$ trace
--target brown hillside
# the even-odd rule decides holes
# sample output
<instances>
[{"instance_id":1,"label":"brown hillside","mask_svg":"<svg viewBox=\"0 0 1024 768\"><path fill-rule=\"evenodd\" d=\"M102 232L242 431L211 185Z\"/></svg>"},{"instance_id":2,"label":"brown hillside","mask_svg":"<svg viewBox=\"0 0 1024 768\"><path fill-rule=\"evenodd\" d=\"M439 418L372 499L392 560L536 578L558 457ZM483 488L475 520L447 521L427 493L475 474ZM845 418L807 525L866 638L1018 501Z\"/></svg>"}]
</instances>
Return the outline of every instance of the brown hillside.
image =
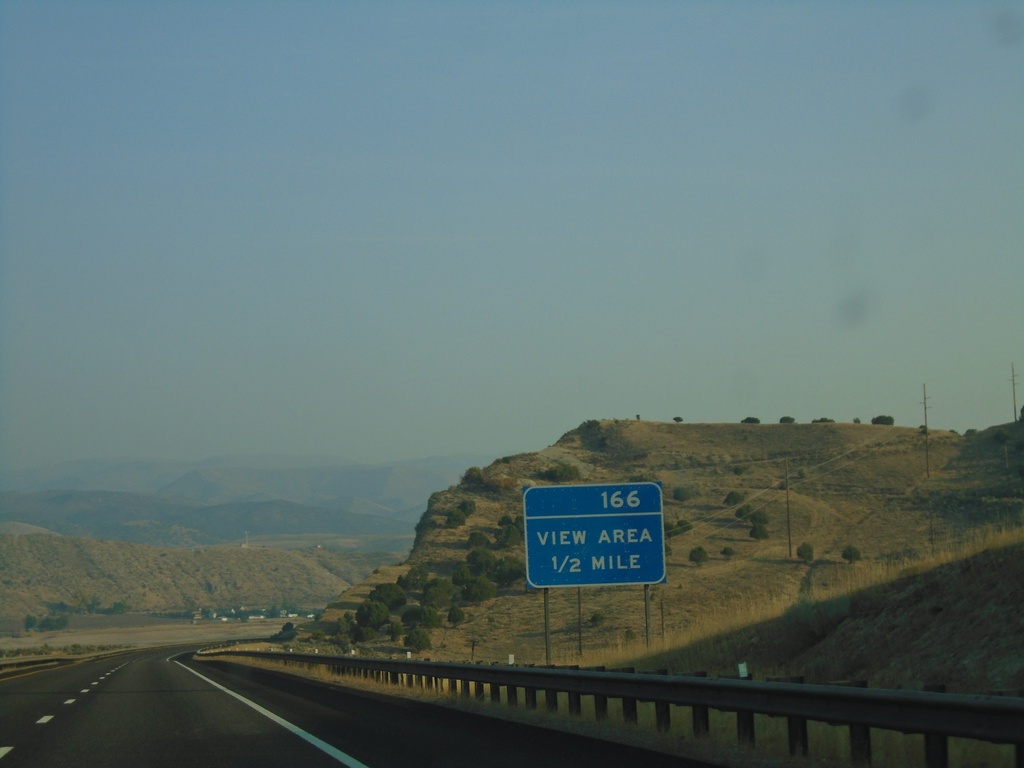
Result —
<instances>
[{"instance_id":1,"label":"brown hillside","mask_svg":"<svg viewBox=\"0 0 1024 768\"><path fill-rule=\"evenodd\" d=\"M245 606L266 608L272 605L318 606L367 575L377 563L376 556L336 552L326 549L288 550L264 548L216 547L197 549L161 548L142 544L45 535L0 535L0 618L21 620L27 614L46 616L50 606L62 603L74 607L95 598L104 609L122 601L133 612L165 612Z\"/></svg>"},{"instance_id":2,"label":"brown hillside","mask_svg":"<svg viewBox=\"0 0 1024 768\"><path fill-rule=\"evenodd\" d=\"M543 451L502 458L485 468L468 470L460 484L433 495L417 529L417 541L404 567L423 566L433 575L447 577L467 558L471 531L487 535L495 556L524 556L521 539L512 549L495 548L501 517L522 515L522 486L549 483L548 474L559 468L572 482L603 483L649 480L663 483L666 522L688 521L693 530L670 539L667 583L651 588L654 639L698 635L702 627L745 626L766 615L777 615L813 588L829 587L814 576L843 561L840 554L848 543L859 548L866 564L892 562L905 564L964 539L980 526L1021 520L1020 479L1016 471L1024 446L1016 424L1001 428L1011 433L1009 448L989 430L969 437L933 430L928 437L927 470L924 433L917 429L859 424L684 424L610 420L586 422ZM541 591L524 591L522 579L485 603L465 606L468 620L457 626L433 630L433 657L502 661L511 653L523 663L544 663L543 600ZM643 587L584 588L579 607L576 589L551 589L553 647L562 663L576 658L578 609L583 617L583 644L586 650L619 648L624 641L645 636ZM802 541L813 544L816 560L809 566L789 555L785 482L787 464L793 553ZM760 510L768 514L770 538L757 542L750 537L751 524L735 514L745 504L744 514ZM448 513L467 500L475 505L465 524L447 527ZM356 606L369 587L342 596L331 618ZM700 545L711 557L699 568L689 561L689 552ZM734 490L747 495L742 504L727 505L724 498ZM676 488L687 488L690 496L681 502L672 497ZM735 552L729 558L720 553L727 546Z\"/></svg>"}]
</instances>

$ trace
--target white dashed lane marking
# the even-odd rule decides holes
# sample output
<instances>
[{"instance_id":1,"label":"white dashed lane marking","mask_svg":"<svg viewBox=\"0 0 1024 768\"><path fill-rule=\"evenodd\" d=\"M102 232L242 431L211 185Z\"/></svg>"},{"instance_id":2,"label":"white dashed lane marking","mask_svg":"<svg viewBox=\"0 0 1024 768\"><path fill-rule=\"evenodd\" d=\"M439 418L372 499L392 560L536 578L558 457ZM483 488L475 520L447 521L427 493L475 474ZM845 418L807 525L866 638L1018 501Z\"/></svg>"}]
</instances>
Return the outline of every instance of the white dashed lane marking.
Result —
<instances>
[{"instance_id":1,"label":"white dashed lane marking","mask_svg":"<svg viewBox=\"0 0 1024 768\"><path fill-rule=\"evenodd\" d=\"M13 747L6 746L4 747L0 747L0 758L2 758L6 755L12 751Z\"/></svg>"},{"instance_id":2,"label":"white dashed lane marking","mask_svg":"<svg viewBox=\"0 0 1024 768\"><path fill-rule=\"evenodd\" d=\"M65 701L64 704L67 705L73 704L73 703L77 700L72 698Z\"/></svg>"},{"instance_id":3,"label":"white dashed lane marking","mask_svg":"<svg viewBox=\"0 0 1024 768\"><path fill-rule=\"evenodd\" d=\"M49 722L53 719L54 715L46 715L37 720L37 724L45 724Z\"/></svg>"}]
</instances>

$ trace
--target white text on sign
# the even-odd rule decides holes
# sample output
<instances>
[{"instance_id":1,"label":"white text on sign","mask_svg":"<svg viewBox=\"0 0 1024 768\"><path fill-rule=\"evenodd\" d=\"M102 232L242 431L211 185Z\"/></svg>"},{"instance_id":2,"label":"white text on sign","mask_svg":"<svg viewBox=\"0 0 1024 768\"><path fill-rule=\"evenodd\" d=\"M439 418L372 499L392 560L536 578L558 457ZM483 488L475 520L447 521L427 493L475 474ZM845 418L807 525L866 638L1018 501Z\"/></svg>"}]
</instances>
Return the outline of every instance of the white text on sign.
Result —
<instances>
[{"instance_id":1,"label":"white text on sign","mask_svg":"<svg viewBox=\"0 0 1024 768\"><path fill-rule=\"evenodd\" d=\"M602 529L598 536L597 543L641 543L654 541L648 528L628 528L626 529ZM543 546L570 546L586 544L587 530L564 530L562 531L540 531L536 533L539 544Z\"/></svg>"}]
</instances>

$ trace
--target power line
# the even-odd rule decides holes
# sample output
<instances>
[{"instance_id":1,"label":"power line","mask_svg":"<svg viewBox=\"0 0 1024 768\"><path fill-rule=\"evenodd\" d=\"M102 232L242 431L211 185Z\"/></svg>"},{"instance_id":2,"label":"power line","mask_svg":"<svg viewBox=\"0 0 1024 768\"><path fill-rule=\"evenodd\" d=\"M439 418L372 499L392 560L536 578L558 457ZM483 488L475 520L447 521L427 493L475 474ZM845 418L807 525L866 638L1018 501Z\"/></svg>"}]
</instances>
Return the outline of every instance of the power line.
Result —
<instances>
[{"instance_id":1,"label":"power line","mask_svg":"<svg viewBox=\"0 0 1024 768\"><path fill-rule=\"evenodd\" d=\"M694 523L694 533L700 527L710 527L709 531L700 535L695 535L692 540L695 544L706 541L716 534L731 526L737 520L744 521L777 499L780 486L785 482L781 480L759 491L747 499L724 509L709 520ZM804 478L793 485L797 486L820 479L849 465L852 461L842 464L836 463L858 452L864 452L864 459L870 453L887 445L900 435L894 432L888 439L872 444L862 444L803 470ZM773 491L777 493L756 506L749 503ZM737 518L735 512L745 506L750 506L750 510ZM833 465L826 471L816 473L813 478L806 475L829 465Z\"/></svg>"}]
</instances>

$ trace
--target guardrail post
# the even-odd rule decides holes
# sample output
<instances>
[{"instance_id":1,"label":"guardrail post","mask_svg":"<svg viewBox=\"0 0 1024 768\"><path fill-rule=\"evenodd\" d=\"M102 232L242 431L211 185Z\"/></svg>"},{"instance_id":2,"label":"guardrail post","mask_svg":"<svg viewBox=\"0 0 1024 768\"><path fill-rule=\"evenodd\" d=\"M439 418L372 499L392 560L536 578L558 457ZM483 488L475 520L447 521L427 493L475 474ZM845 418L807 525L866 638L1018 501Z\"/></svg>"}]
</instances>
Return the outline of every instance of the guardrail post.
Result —
<instances>
[{"instance_id":1,"label":"guardrail post","mask_svg":"<svg viewBox=\"0 0 1024 768\"><path fill-rule=\"evenodd\" d=\"M851 760L854 765L871 765L872 760L870 730L869 726L857 725L849 725L849 734ZM834 681L827 684L861 688L868 688L868 680L856 680L854 681Z\"/></svg>"},{"instance_id":2,"label":"guardrail post","mask_svg":"<svg viewBox=\"0 0 1024 768\"><path fill-rule=\"evenodd\" d=\"M533 710L537 709L537 689L532 687L524 687L525 703L527 708Z\"/></svg>"},{"instance_id":3,"label":"guardrail post","mask_svg":"<svg viewBox=\"0 0 1024 768\"><path fill-rule=\"evenodd\" d=\"M1019 741L1014 744L1015 750L1015 768L1024 768L1024 741ZM1008 689L1006 690L999 690L991 691L992 695L1003 696L1024 697L1024 689Z\"/></svg>"},{"instance_id":4,"label":"guardrail post","mask_svg":"<svg viewBox=\"0 0 1024 768\"><path fill-rule=\"evenodd\" d=\"M461 679L461 692L463 698L470 698L471 694L471 684L469 679Z\"/></svg>"},{"instance_id":5,"label":"guardrail post","mask_svg":"<svg viewBox=\"0 0 1024 768\"><path fill-rule=\"evenodd\" d=\"M608 705L608 700L606 696L595 694L594 697L594 707L596 720L601 721L607 719ZM595 666L588 669L599 672L605 672L605 666Z\"/></svg>"},{"instance_id":6,"label":"guardrail post","mask_svg":"<svg viewBox=\"0 0 1024 768\"><path fill-rule=\"evenodd\" d=\"M510 707L516 707L518 704L518 687L515 685L508 685L506 690L507 698L507 702Z\"/></svg>"},{"instance_id":7,"label":"guardrail post","mask_svg":"<svg viewBox=\"0 0 1024 768\"><path fill-rule=\"evenodd\" d=\"M545 702L547 711L556 712L558 708L558 690L549 689L545 689Z\"/></svg>"},{"instance_id":8,"label":"guardrail post","mask_svg":"<svg viewBox=\"0 0 1024 768\"><path fill-rule=\"evenodd\" d=\"M582 713L581 694L577 692L567 692L568 709L570 715L579 715ZM567 668L578 670L580 669L579 665L573 665Z\"/></svg>"},{"instance_id":9,"label":"guardrail post","mask_svg":"<svg viewBox=\"0 0 1024 768\"><path fill-rule=\"evenodd\" d=\"M481 681L474 681L474 691L476 700L481 701L485 698L485 684Z\"/></svg>"},{"instance_id":10,"label":"guardrail post","mask_svg":"<svg viewBox=\"0 0 1024 768\"><path fill-rule=\"evenodd\" d=\"M637 706L637 700L634 698L622 698L623 717L626 722L634 724L638 723ZM625 667L611 670L612 672L623 673L635 673L635 667Z\"/></svg>"},{"instance_id":11,"label":"guardrail post","mask_svg":"<svg viewBox=\"0 0 1024 768\"><path fill-rule=\"evenodd\" d=\"M453 677L449 678L448 689L449 695L453 698L457 697L458 693L458 679Z\"/></svg>"},{"instance_id":12,"label":"guardrail post","mask_svg":"<svg viewBox=\"0 0 1024 768\"><path fill-rule=\"evenodd\" d=\"M791 716L787 716L788 745L789 755L808 755L808 728L806 718ZM789 677L773 677L767 678L767 682L804 684L804 676L791 676Z\"/></svg>"},{"instance_id":13,"label":"guardrail post","mask_svg":"<svg viewBox=\"0 0 1024 768\"><path fill-rule=\"evenodd\" d=\"M660 732L667 732L671 730L671 705L669 702L655 701L656 725L656 729ZM658 669L655 674L668 675L669 669Z\"/></svg>"},{"instance_id":14,"label":"guardrail post","mask_svg":"<svg viewBox=\"0 0 1024 768\"><path fill-rule=\"evenodd\" d=\"M706 706L694 705L692 708L692 728L694 737L698 739L710 737L710 727L709 708ZM690 677L707 678L708 675L706 671L698 671L687 673L684 677Z\"/></svg>"},{"instance_id":15,"label":"guardrail post","mask_svg":"<svg viewBox=\"0 0 1024 768\"><path fill-rule=\"evenodd\" d=\"M739 710L736 712L737 720L737 737L740 743L752 747L756 745L754 711ZM752 674L745 677L740 677L739 680L752 680Z\"/></svg>"},{"instance_id":16,"label":"guardrail post","mask_svg":"<svg viewBox=\"0 0 1024 768\"><path fill-rule=\"evenodd\" d=\"M928 768L948 768L948 737L943 734L925 734L925 763ZM945 693L946 685L939 683L934 683L923 686L925 691L941 693Z\"/></svg>"},{"instance_id":17,"label":"guardrail post","mask_svg":"<svg viewBox=\"0 0 1024 768\"><path fill-rule=\"evenodd\" d=\"M500 684L496 683L490 683L490 699L492 703L500 703L501 699L501 688Z\"/></svg>"}]
</instances>

